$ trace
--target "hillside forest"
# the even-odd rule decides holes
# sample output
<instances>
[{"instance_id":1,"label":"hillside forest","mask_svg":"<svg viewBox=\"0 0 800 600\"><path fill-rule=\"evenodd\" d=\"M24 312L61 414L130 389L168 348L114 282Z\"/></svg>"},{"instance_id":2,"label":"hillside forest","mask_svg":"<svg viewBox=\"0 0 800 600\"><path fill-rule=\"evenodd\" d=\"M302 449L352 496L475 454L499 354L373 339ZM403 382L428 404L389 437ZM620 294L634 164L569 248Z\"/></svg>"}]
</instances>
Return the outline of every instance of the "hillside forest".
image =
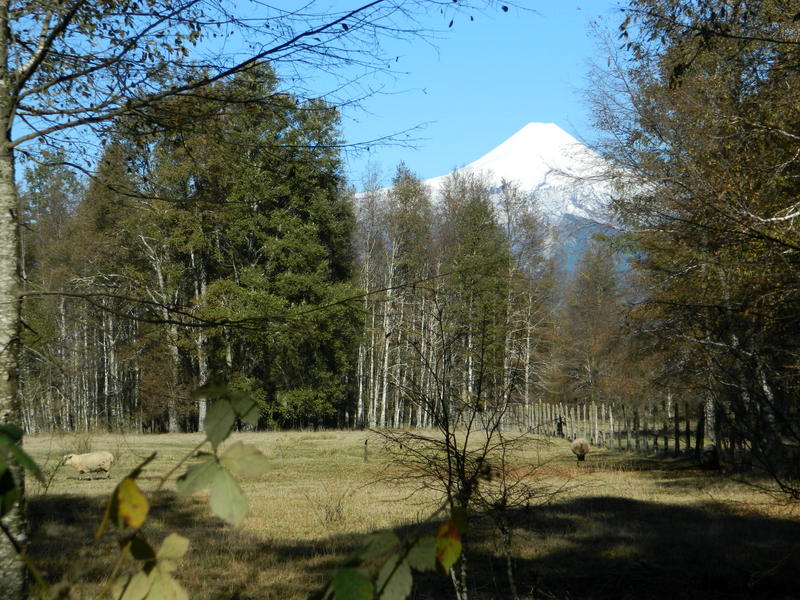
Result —
<instances>
[{"instance_id":1,"label":"hillside forest","mask_svg":"<svg viewBox=\"0 0 800 600\"><path fill-rule=\"evenodd\" d=\"M479 176L453 173L435 196L401 163L386 189L376 184L357 195L343 176L338 114L332 105L287 94L268 63L210 84L209 94L178 95L114 122L92 171L80 171L67 151L54 148L26 165L21 189L23 294L19 392L26 431L75 430L158 432L198 431L205 415L205 399L193 391L218 379L251 395L261 408L258 428L412 428L429 426L444 396L485 411L502 410L508 427L523 428L533 403L583 404L593 402L652 410L672 404L690 405L737 466L763 466L796 496L800 445L798 323L800 240L798 236L798 18L780 2L732 3L631 0L618 38L607 42L608 61L594 70L590 99L617 191L611 202L619 223L618 233L594 238L573 269L565 268L553 227L538 209L536 196L507 181L497 190Z\"/></svg>"}]
</instances>

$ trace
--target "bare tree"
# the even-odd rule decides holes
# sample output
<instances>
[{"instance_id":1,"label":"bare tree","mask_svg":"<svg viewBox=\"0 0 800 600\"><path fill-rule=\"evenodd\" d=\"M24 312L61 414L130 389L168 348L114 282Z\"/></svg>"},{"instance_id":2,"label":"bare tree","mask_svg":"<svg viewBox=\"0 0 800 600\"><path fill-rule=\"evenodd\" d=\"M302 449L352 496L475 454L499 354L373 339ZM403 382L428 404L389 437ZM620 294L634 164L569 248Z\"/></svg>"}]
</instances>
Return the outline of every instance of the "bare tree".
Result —
<instances>
[{"instance_id":1,"label":"bare tree","mask_svg":"<svg viewBox=\"0 0 800 600\"><path fill-rule=\"evenodd\" d=\"M453 176L446 183L439 225L447 249L441 258L448 275L417 288L427 294L427 317L402 333L416 353L422 374L395 382L407 403L419 406L419 412L429 415L432 430L380 431L404 481L416 481L421 488L440 492L452 513L492 515L510 550L509 508L525 505L544 493L529 471L510 469L513 453L533 440L525 433L508 433L507 416L526 389L527 366L524 361L527 338L510 308L517 303L509 299L516 276L507 236L497 219L488 188L480 178ZM456 596L461 600L468 598L468 538L462 534L462 555L451 572ZM509 569L509 585L514 588L513 572Z\"/></svg>"}]
</instances>

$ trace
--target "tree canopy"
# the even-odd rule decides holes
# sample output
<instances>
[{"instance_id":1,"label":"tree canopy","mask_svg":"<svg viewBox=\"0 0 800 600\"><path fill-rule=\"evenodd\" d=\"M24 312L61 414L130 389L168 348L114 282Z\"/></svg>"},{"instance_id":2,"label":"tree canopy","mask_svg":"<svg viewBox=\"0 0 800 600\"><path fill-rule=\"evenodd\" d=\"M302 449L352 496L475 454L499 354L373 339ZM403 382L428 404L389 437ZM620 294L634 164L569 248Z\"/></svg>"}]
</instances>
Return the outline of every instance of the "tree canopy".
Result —
<instances>
[{"instance_id":1,"label":"tree canopy","mask_svg":"<svg viewBox=\"0 0 800 600\"><path fill-rule=\"evenodd\" d=\"M637 311L643 329L659 336L685 370L673 377L679 384L702 390L711 404L719 437L729 458L738 466L755 462L777 478L780 484L797 493L798 404L797 400L798 330L798 272L797 199L798 113L796 104L798 29L796 14L785 2L675 2L664 0L630 1L622 28L623 51L610 59L611 70L597 80L597 122L610 133L609 156L638 181L622 193L616 207L633 233L646 300Z\"/></svg>"}]
</instances>

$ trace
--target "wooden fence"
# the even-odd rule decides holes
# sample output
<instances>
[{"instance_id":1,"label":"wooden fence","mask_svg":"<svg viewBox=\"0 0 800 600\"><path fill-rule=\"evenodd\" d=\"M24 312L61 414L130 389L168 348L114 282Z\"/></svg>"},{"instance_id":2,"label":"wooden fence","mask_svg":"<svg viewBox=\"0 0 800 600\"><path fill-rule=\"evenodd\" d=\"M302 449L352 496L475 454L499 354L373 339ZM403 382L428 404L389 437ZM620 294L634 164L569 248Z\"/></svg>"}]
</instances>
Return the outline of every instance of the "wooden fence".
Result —
<instances>
[{"instance_id":1,"label":"wooden fence","mask_svg":"<svg viewBox=\"0 0 800 600\"><path fill-rule=\"evenodd\" d=\"M508 416L507 425L540 434L563 437L570 440L583 437L593 446L646 453L678 455L703 446L706 433L706 421L704 412L699 405L664 403L633 408L618 404L596 403L569 405L537 402L524 406L513 407Z\"/></svg>"}]
</instances>

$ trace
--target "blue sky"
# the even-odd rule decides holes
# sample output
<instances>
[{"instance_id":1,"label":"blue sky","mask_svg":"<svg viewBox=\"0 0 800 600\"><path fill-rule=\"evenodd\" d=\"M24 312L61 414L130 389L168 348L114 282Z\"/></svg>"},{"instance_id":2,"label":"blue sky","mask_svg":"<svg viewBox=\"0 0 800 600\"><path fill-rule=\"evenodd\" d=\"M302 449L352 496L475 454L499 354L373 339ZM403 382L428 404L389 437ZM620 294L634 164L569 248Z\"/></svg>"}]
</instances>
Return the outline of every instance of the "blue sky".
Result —
<instances>
[{"instance_id":1,"label":"blue sky","mask_svg":"<svg viewBox=\"0 0 800 600\"><path fill-rule=\"evenodd\" d=\"M384 91L366 98L358 108L344 108L343 133L348 143L364 142L419 125L423 127L407 135L414 148L375 144L366 152L347 155L345 167L350 181L360 190L368 164L377 169L386 185L400 160L423 179L441 175L479 158L531 121L553 122L580 139L591 140L594 134L591 129L589 111L582 96L591 60L597 56L599 46L588 25L594 21L613 32L622 20L614 9L619 3L611 0L528 0L536 12L491 10L473 15L457 17L451 29L447 29L451 15L432 15L426 25L446 29L446 33L432 45L419 42L401 44L388 49L400 58L392 66L396 77L383 76L375 81Z\"/></svg>"}]
</instances>

